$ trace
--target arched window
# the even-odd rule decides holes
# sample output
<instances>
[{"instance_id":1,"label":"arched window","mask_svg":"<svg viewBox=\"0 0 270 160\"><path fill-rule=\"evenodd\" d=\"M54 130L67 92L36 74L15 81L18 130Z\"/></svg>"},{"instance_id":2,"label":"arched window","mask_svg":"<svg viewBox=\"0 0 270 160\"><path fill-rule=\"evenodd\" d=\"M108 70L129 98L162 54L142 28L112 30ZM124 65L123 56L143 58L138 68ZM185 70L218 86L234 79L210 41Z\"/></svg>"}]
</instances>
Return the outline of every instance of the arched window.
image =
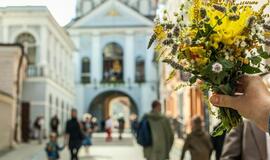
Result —
<instances>
[{"instance_id":1,"label":"arched window","mask_svg":"<svg viewBox=\"0 0 270 160\"><path fill-rule=\"evenodd\" d=\"M144 82L145 80L145 62L143 58L144 57L137 57L136 60L136 67L135 78L136 82Z\"/></svg>"},{"instance_id":2,"label":"arched window","mask_svg":"<svg viewBox=\"0 0 270 160\"><path fill-rule=\"evenodd\" d=\"M36 63L36 53L37 49L36 44L36 40L33 35L32 35L29 33L24 33L20 34L16 39L16 42L22 44L24 46L27 56L28 60L28 64L31 65L35 65Z\"/></svg>"},{"instance_id":3,"label":"arched window","mask_svg":"<svg viewBox=\"0 0 270 160\"><path fill-rule=\"evenodd\" d=\"M123 52L122 47L118 44L113 42L106 45L103 51L103 80L106 82L122 82L123 80Z\"/></svg>"},{"instance_id":4,"label":"arched window","mask_svg":"<svg viewBox=\"0 0 270 160\"><path fill-rule=\"evenodd\" d=\"M81 70L82 68L81 73L82 71L81 76L81 81L84 85L85 84L90 82L90 59L88 57L84 57L83 59L82 57Z\"/></svg>"}]
</instances>

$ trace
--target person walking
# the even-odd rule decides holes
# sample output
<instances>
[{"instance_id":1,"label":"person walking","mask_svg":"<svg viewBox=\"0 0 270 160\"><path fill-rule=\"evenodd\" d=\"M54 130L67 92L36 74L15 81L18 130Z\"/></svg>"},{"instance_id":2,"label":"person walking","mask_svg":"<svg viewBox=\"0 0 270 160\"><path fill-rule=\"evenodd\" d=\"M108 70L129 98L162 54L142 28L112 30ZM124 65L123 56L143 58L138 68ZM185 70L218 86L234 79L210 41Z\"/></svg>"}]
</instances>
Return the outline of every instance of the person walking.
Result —
<instances>
[{"instance_id":1,"label":"person walking","mask_svg":"<svg viewBox=\"0 0 270 160\"><path fill-rule=\"evenodd\" d=\"M44 121L44 118L42 116L38 116L40 117L37 117L34 123L34 125L36 136L38 140L38 143L41 144L42 144L43 136Z\"/></svg>"},{"instance_id":2,"label":"person walking","mask_svg":"<svg viewBox=\"0 0 270 160\"><path fill-rule=\"evenodd\" d=\"M91 120L92 116L89 114L85 114L84 117L84 121L82 122L83 126L83 129L85 137L83 141L83 145L85 148L86 155L87 154L89 154L89 150L91 145L92 145L92 133L93 133Z\"/></svg>"},{"instance_id":3,"label":"person walking","mask_svg":"<svg viewBox=\"0 0 270 160\"><path fill-rule=\"evenodd\" d=\"M57 115L56 115L52 117L50 121L50 124L51 132L56 133L57 136L59 136L58 127L60 122L59 121L59 117L58 119Z\"/></svg>"},{"instance_id":4,"label":"person walking","mask_svg":"<svg viewBox=\"0 0 270 160\"><path fill-rule=\"evenodd\" d=\"M125 120L123 116L119 116L121 117L118 119L118 126L119 140L122 140L123 137L122 136L123 133L125 128Z\"/></svg>"},{"instance_id":5,"label":"person walking","mask_svg":"<svg viewBox=\"0 0 270 160\"><path fill-rule=\"evenodd\" d=\"M148 121L151 132L152 144L143 148L144 152L144 157L148 160L168 160L169 158L169 154L173 144L174 138L174 136L172 128L170 122L168 118L161 114L161 105L159 101L154 101L152 104L152 111L144 116L144 118Z\"/></svg>"},{"instance_id":6,"label":"person walking","mask_svg":"<svg viewBox=\"0 0 270 160\"><path fill-rule=\"evenodd\" d=\"M57 141L57 137L59 137L55 134L57 133L51 133L49 138L50 138L48 143L46 144L45 151L46 151L48 160L59 160L60 158L60 154L58 153L64 149L64 145L63 147L60 147Z\"/></svg>"},{"instance_id":7,"label":"person walking","mask_svg":"<svg viewBox=\"0 0 270 160\"><path fill-rule=\"evenodd\" d=\"M70 150L71 160L78 160L78 153L83 141L84 137L82 130L82 126L79 122L77 118L77 111L76 109L72 109L71 114L71 119L67 121L66 125L65 134L65 144L68 144L69 150Z\"/></svg>"},{"instance_id":8,"label":"person walking","mask_svg":"<svg viewBox=\"0 0 270 160\"><path fill-rule=\"evenodd\" d=\"M113 122L112 118L109 116L108 117L106 120L105 125L105 130L107 134L106 141L108 142L112 141L112 136Z\"/></svg>"},{"instance_id":9,"label":"person walking","mask_svg":"<svg viewBox=\"0 0 270 160\"><path fill-rule=\"evenodd\" d=\"M204 131L202 125L202 120L200 116L196 116L192 118L192 132L186 137L181 156L181 160L184 160L185 155L186 151L190 151L191 157L192 160L209 160L210 158L213 147L211 141L209 134Z\"/></svg>"},{"instance_id":10,"label":"person walking","mask_svg":"<svg viewBox=\"0 0 270 160\"><path fill-rule=\"evenodd\" d=\"M133 116L135 117L131 119L131 127L133 135L136 137L137 133L138 125L139 125L138 116L136 115Z\"/></svg>"}]
</instances>

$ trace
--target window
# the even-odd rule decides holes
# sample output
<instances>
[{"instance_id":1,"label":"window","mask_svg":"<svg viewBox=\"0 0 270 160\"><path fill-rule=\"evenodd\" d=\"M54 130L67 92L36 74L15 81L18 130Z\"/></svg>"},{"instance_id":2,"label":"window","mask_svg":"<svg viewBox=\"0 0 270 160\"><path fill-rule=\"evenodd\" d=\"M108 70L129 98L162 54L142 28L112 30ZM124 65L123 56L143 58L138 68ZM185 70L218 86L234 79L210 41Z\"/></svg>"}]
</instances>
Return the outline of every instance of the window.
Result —
<instances>
[{"instance_id":1,"label":"window","mask_svg":"<svg viewBox=\"0 0 270 160\"><path fill-rule=\"evenodd\" d=\"M16 42L22 44L24 46L27 56L28 60L28 64L31 65L35 65L36 63L36 52L37 48L36 46L36 42L35 37L28 33L23 33L21 34L16 38Z\"/></svg>"},{"instance_id":2,"label":"window","mask_svg":"<svg viewBox=\"0 0 270 160\"><path fill-rule=\"evenodd\" d=\"M145 63L143 58L141 57L137 57L136 60L136 65L135 78L136 82L144 82L145 80Z\"/></svg>"},{"instance_id":3,"label":"window","mask_svg":"<svg viewBox=\"0 0 270 160\"><path fill-rule=\"evenodd\" d=\"M88 57L84 57L82 60L82 68L81 66L82 70L81 77L81 82L84 84L90 83L90 59Z\"/></svg>"},{"instance_id":4,"label":"window","mask_svg":"<svg viewBox=\"0 0 270 160\"><path fill-rule=\"evenodd\" d=\"M122 82L123 80L123 52L122 47L118 44L113 42L106 45L103 51L103 81L108 82Z\"/></svg>"}]
</instances>

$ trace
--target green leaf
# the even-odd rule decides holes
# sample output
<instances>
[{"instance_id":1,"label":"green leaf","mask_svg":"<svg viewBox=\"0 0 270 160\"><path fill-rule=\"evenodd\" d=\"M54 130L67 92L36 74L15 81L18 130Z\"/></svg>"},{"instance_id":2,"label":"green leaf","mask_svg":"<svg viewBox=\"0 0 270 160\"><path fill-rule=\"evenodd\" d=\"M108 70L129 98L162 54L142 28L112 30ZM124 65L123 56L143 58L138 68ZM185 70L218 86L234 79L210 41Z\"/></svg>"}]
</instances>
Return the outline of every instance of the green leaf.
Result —
<instances>
[{"instance_id":1,"label":"green leaf","mask_svg":"<svg viewBox=\"0 0 270 160\"><path fill-rule=\"evenodd\" d=\"M169 76L166 81L168 81L174 78L176 74L176 70L172 70L174 71L171 71Z\"/></svg>"},{"instance_id":2,"label":"green leaf","mask_svg":"<svg viewBox=\"0 0 270 160\"><path fill-rule=\"evenodd\" d=\"M242 71L249 74L255 74L263 72L259 69L260 68L249 66L251 65L243 65L242 67Z\"/></svg>"},{"instance_id":3,"label":"green leaf","mask_svg":"<svg viewBox=\"0 0 270 160\"><path fill-rule=\"evenodd\" d=\"M264 51L264 52L261 53L260 56L265 59L266 59L270 58L270 57L269 53Z\"/></svg>"},{"instance_id":4,"label":"green leaf","mask_svg":"<svg viewBox=\"0 0 270 160\"><path fill-rule=\"evenodd\" d=\"M225 126L224 125L222 122L221 124L219 124L217 128L216 127L212 133L213 138L214 137L223 135L225 133L227 133L225 132L229 129Z\"/></svg>"},{"instance_id":5,"label":"green leaf","mask_svg":"<svg viewBox=\"0 0 270 160\"><path fill-rule=\"evenodd\" d=\"M232 63L232 62L225 59L220 59L219 61L225 69L230 69L234 67L234 63Z\"/></svg>"},{"instance_id":6,"label":"green leaf","mask_svg":"<svg viewBox=\"0 0 270 160\"><path fill-rule=\"evenodd\" d=\"M222 93L226 95L230 95L232 93L232 89L230 85L228 84L224 84L226 85L221 85L219 88Z\"/></svg>"},{"instance_id":7,"label":"green leaf","mask_svg":"<svg viewBox=\"0 0 270 160\"><path fill-rule=\"evenodd\" d=\"M197 77L196 76L192 76L189 80L190 83L193 84L197 81Z\"/></svg>"},{"instance_id":8,"label":"green leaf","mask_svg":"<svg viewBox=\"0 0 270 160\"><path fill-rule=\"evenodd\" d=\"M266 59L270 58L270 56L268 52L264 51L263 47L262 46L257 50L260 55L262 58Z\"/></svg>"},{"instance_id":9,"label":"green leaf","mask_svg":"<svg viewBox=\"0 0 270 160\"><path fill-rule=\"evenodd\" d=\"M250 59L252 64L257 65L261 63L262 59L260 56L255 56L248 58Z\"/></svg>"},{"instance_id":10,"label":"green leaf","mask_svg":"<svg viewBox=\"0 0 270 160\"><path fill-rule=\"evenodd\" d=\"M148 44L147 49L149 49L155 41L156 39L157 38L155 32L151 37Z\"/></svg>"}]
</instances>

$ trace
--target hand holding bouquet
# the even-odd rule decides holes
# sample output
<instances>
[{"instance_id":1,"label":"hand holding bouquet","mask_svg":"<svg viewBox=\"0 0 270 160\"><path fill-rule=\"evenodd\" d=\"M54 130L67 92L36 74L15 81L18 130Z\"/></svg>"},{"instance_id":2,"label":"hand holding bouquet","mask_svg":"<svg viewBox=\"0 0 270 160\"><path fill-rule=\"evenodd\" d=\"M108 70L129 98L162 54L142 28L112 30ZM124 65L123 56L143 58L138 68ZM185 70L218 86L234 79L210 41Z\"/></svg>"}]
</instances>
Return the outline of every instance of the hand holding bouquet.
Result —
<instances>
[{"instance_id":1,"label":"hand holding bouquet","mask_svg":"<svg viewBox=\"0 0 270 160\"><path fill-rule=\"evenodd\" d=\"M202 2L199 0L189 0L185 5L181 5L178 12L174 13L173 19L165 9L164 13L164 17L155 21L154 33L151 38L149 44L149 48L155 42L157 43L155 48L163 62L169 64L176 70L181 70L193 74L189 81L191 85L200 80L204 81L201 88L206 91L210 90L217 93L229 95L233 95L238 92L236 87L238 79L245 74L256 74L261 73L270 68L267 64L264 63L264 59L270 58L270 56L265 50L265 45L269 45L270 41L265 39L266 30L270 30L270 24L266 21L266 17L263 13L269 2L265 4L256 12L251 6L240 5L233 2L228 3L222 2ZM235 127L243 120L238 112L232 109L220 108L218 111L217 117L223 122L213 134L218 135ZM176 72L173 70L172 75Z\"/></svg>"}]
</instances>

